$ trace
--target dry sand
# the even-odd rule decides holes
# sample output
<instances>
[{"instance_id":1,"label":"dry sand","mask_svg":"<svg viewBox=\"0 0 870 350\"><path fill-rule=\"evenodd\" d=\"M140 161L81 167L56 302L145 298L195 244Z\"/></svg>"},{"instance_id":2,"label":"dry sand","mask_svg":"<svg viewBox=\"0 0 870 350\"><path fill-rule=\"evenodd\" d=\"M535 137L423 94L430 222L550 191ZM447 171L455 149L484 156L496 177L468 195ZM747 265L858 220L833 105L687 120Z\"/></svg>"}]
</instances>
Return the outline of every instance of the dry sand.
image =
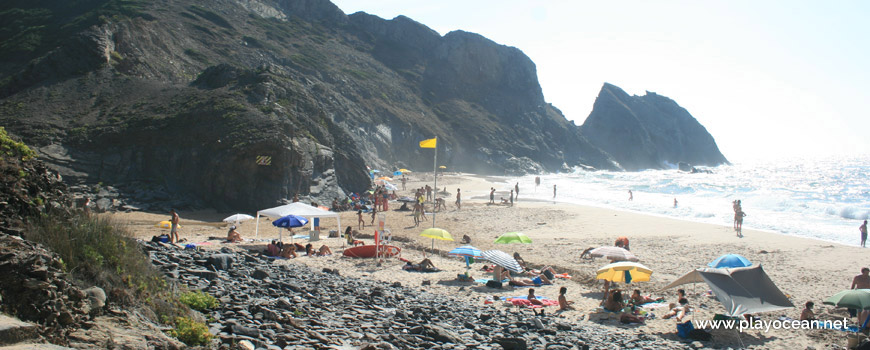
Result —
<instances>
[{"instance_id":1,"label":"dry sand","mask_svg":"<svg viewBox=\"0 0 870 350\"><path fill-rule=\"evenodd\" d=\"M576 302L576 310L550 314L582 325L589 322L677 339L674 319L661 319L667 308L654 309L655 318L642 325L622 325L609 314L595 311L602 296L602 283L593 279L596 269L608 263L606 259L584 260L579 255L585 248L612 245L617 235L630 237L632 251L654 272L651 281L622 286L675 301L675 290L659 290L674 279L726 253L737 253L764 267L770 277L791 299L796 308L759 315L764 320L773 320L784 315L798 320L805 301L815 301L816 316L823 320L840 320L848 315L845 309L822 305L822 300L850 286L851 280L866 263L862 259L867 252L860 248L760 231L744 230L744 238L737 238L730 227L684 221L628 212L551 202L525 202L522 196L514 207L487 204L489 188L507 189L509 185L494 179L464 174L449 174L439 178L437 186L449 188L448 209L435 215L436 226L448 230L457 242L435 241L435 249L445 252L461 245L458 241L465 233L472 238L472 244L481 250L498 249L511 253L519 252L530 265L551 265L559 272L568 272L574 277L570 280L559 280L553 285L536 288L537 294L556 299L560 286L568 287L568 299ZM415 273L402 271L399 259L387 259L381 263L372 259L356 259L341 257L344 241L338 238L324 239L314 245L328 244L336 254L326 257L303 257L276 263L306 264L317 270L327 267L340 269L342 275L393 282L427 291L467 297L468 302L485 307L482 300L493 295L518 296L527 294L527 288L496 290L477 283L456 281L456 275L466 271L463 259L428 253L432 240L418 235L422 230L432 226L431 222L414 228L411 212L388 211L385 224L396 238L407 242L394 242L403 249L401 257L420 262L425 252L443 272ZM705 346L740 348L740 342L754 348L804 349L808 346L846 345L846 333L833 330L798 330L744 331L738 340L736 331L719 330L713 333L714 339ZM224 237L227 230L221 219L233 213L181 212L181 237L190 242L205 242L210 237ZM169 213L113 213L115 219L126 224L137 238L146 239L165 231L154 227L155 222L169 219ZM718 301L703 295L707 290L706 284L684 285L691 303L697 310L692 317L696 320L706 320L725 310ZM261 217L259 237L240 244L226 244L213 240L202 249L263 249L268 240L277 238L279 231ZM534 240L534 244L492 244L500 233L522 231ZM424 176L412 176L405 191L398 191L400 196L431 181L431 174L427 180ZM356 212L343 212L341 218L342 225L357 228ZM249 221L238 227L244 238L254 238L255 222ZM479 270L482 264L474 263L471 270L473 278L492 277ZM463 204L460 211L454 205L456 188L462 188ZM323 230L339 230L335 220L322 219ZM360 232L372 234L371 216L363 214L367 224ZM723 211L731 210L730 203L723 203ZM495 198L508 195L500 190ZM539 190L552 190L543 185ZM391 202L391 210L399 207Z\"/></svg>"}]
</instances>

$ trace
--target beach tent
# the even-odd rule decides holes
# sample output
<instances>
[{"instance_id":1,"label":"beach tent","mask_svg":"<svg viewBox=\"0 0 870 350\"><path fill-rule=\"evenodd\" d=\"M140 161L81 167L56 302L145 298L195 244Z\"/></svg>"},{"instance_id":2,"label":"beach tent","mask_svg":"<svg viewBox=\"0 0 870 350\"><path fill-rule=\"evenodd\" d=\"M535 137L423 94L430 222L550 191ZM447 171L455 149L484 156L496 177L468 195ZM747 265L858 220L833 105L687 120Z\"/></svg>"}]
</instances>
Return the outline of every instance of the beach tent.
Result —
<instances>
[{"instance_id":1,"label":"beach tent","mask_svg":"<svg viewBox=\"0 0 870 350\"><path fill-rule=\"evenodd\" d=\"M794 307L790 300L780 291L764 271L761 265L736 268L701 268L691 272L668 285L665 289L688 283L701 282L706 282L725 309L728 316L736 316L745 314L779 310Z\"/></svg>"},{"instance_id":2,"label":"beach tent","mask_svg":"<svg viewBox=\"0 0 870 350\"><path fill-rule=\"evenodd\" d=\"M338 227L338 232L341 232L341 226L339 213L321 209L299 202L261 210L257 212L256 236L258 237L259 219L262 216L270 217L274 220L291 214L303 217L313 222L313 218L336 218Z\"/></svg>"}]
</instances>

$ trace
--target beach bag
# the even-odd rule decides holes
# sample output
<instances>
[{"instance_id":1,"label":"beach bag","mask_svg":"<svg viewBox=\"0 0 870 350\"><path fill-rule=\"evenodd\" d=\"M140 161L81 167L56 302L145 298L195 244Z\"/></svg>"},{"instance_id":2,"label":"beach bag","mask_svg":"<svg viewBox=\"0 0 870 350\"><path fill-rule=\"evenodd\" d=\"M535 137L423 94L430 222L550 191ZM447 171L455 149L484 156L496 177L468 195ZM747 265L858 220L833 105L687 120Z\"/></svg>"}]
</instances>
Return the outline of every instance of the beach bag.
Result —
<instances>
[{"instance_id":1,"label":"beach bag","mask_svg":"<svg viewBox=\"0 0 870 350\"><path fill-rule=\"evenodd\" d=\"M503 284L501 281L492 280L488 280L486 283L486 286L490 288L494 288L501 289Z\"/></svg>"},{"instance_id":2,"label":"beach bag","mask_svg":"<svg viewBox=\"0 0 870 350\"><path fill-rule=\"evenodd\" d=\"M691 321L688 321L684 323L677 324L677 333L679 337L684 338L688 338L691 331L695 329Z\"/></svg>"}]
</instances>

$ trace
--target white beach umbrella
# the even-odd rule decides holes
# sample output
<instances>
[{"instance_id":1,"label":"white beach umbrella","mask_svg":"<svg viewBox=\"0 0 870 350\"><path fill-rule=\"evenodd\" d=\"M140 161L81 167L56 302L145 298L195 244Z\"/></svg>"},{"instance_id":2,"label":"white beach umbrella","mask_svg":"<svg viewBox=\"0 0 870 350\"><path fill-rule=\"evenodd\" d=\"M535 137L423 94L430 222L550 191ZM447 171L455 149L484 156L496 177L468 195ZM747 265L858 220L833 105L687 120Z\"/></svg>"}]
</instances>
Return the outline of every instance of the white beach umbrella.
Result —
<instances>
[{"instance_id":1,"label":"white beach umbrella","mask_svg":"<svg viewBox=\"0 0 870 350\"><path fill-rule=\"evenodd\" d=\"M614 246L603 246L589 251L590 256L597 257L603 257L608 258L615 261L635 261L635 262L639 260L635 255L626 249Z\"/></svg>"},{"instance_id":2,"label":"white beach umbrella","mask_svg":"<svg viewBox=\"0 0 870 350\"><path fill-rule=\"evenodd\" d=\"M237 223L245 221L254 219L254 217L250 215L244 214L235 214L233 215L228 217L224 219L223 218L223 222L232 223Z\"/></svg>"}]
</instances>

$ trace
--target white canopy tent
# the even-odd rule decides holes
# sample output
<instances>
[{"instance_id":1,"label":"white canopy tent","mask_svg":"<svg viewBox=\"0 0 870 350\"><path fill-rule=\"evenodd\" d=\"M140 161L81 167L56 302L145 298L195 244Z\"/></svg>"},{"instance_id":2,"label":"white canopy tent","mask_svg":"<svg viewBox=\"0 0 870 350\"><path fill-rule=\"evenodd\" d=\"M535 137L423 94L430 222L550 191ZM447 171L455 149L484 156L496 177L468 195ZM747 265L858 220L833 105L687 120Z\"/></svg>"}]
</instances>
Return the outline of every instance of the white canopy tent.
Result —
<instances>
[{"instance_id":1,"label":"white canopy tent","mask_svg":"<svg viewBox=\"0 0 870 350\"><path fill-rule=\"evenodd\" d=\"M259 226L259 219L262 215L273 219L277 219L291 214L304 217L313 223L313 218L328 218L332 217L337 218L338 232L341 232L340 214L338 213L321 209L302 203L297 202L289 204L257 211L257 216L256 235L258 238Z\"/></svg>"}]
</instances>

